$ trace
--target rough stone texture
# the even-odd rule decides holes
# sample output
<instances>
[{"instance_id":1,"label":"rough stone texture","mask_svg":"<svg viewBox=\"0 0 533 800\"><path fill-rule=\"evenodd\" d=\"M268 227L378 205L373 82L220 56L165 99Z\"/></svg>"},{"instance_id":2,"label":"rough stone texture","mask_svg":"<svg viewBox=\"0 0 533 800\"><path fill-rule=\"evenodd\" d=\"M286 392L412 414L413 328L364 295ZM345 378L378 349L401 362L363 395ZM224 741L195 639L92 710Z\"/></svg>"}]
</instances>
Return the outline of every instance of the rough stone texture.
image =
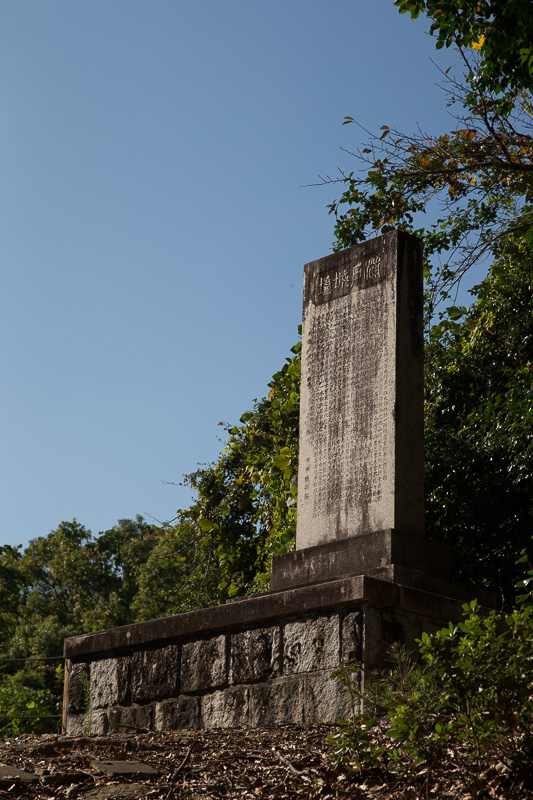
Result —
<instances>
[{"instance_id":1,"label":"rough stone texture","mask_svg":"<svg viewBox=\"0 0 533 800\"><path fill-rule=\"evenodd\" d=\"M230 687L225 690L206 695L202 699L202 728L223 728L247 726L249 722L249 688L242 686Z\"/></svg>"},{"instance_id":2,"label":"rough stone texture","mask_svg":"<svg viewBox=\"0 0 533 800\"><path fill-rule=\"evenodd\" d=\"M38 777L34 774L23 771L15 767L8 765L0 764L0 777L3 785L4 779L9 786L9 782L17 781L23 783L29 783L38 781Z\"/></svg>"},{"instance_id":3,"label":"rough stone texture","mask_svg":"<svg viewBox=\"0 0 533 800\"><path fill-rule=\"evenodd\" d=\"M306 265L304 276L298 513L296 549L304 548L387 528L422 534L424 523L423 480L423 363L421 246L417 239L399 232L393 232Z\"/></svg>"},{"instance_id":4,"label":"rough stone texture","mask_svg":"<svg viewBox=\"0 0 533 800\"><path fill-rule=\"evenodd\" d=\"M151 791L151 785L140 783L129 783L125 784L104 785L88 792L83 792L83 800L140 800L146 797Z\"/></svg>"},{"instance_id":5,"label":"rough stone texture","mask_svg":"<svg viewBox=\"0 0 533 800\"><path fill-rule=\"evenodd\" d=\"M339 620L338 613L326 616L287 622L284 628L284 643L283 670L284 674L292 674L337 667L340 661L340 643Z\"/></svg>"},{"instance_id":6,"label":"rough stone texture","mask_svg":"<svg viewBox=\"0 0 533 800\"><path fill-rule=\"evenodd\" d=\"M129 684L129 659L124 657L105 658L92 663L90 669L90 688L91 708L107 707L128 702Z\"/></svg>"},{"instance_id":7,"label":"rough stone texture","mask_svg":"<svg viewBox=\"0 0 533 800\"><path fill-rule=\"evenodd\" d=\"M417 534L387 529L310 547L276 556L272 560L271 585L273 590L280 590L327 581L350 575L370 574L373 570L386 568L392 565L418 571L419 576L426 577L426 584L414 587L429 591L435 591L435 577L448 578L451 566L451 549L449 543L426 540ZM450 581L440 581L442 588L448 590L456 585Z\"/></svg>"},{"instance_id":8,"label":"rough stone texture","mask_svg":"<svg viewBox=\"0 0 533 800\"><path fill-rule=\"evenodd\" d=\"M351 709L346 709L346 700L338 685L331 677L331 670L321 672L311 673L306 676L305 687L305 717L307 722L335 722L350 715Z\"/></svg>"},{"instance_id":9,"label":"rough stone texture","mask_svg":"<svg viewBox=\"0 0 533 800\"><path fill-rule=\"evenodd\" d=\"M278 625L265 628L246 631L231 636L230 645L230 665L229 684L242 684L254 682L280 676L280 630Z\"/></svg>"},{"instance_id":10,"label":"rough stone texture","mask_svg":"<svg viewBox=\"0 0 533 800\"><path fill-rule=\"evenodd\" d=\"M345 665L358 662L362 662L363 658L364 615L362 610L358 610L346 614L342 620L341 651L341 663Z\"/></svg>"},{"instance_id":11,"label":"rough stone texture","mask_svg":"<svg viewBox=\"0 0 533 800\"><path fill-rule=\"evenodd\" d=\"M92 709L81 716L83 734L88 735L104 735L108 732L109 728L108 716L106 711L102 709Z\"/></svg>"},{"instance_id":12,"label":"rough stone texture","mask_svg":"<svg viewBox=\"0 0 533 800\"><path fill-rule=\"evenodd\" d=\"M161 774L158 770L146 763L134 760L125 761L119 760L92 760L90 766L98 772L115 776L129 776L140 775L157 776Z\"/></svg>"},{"instance_id":13,"label":"rough stone texture","mask_svg":"<svg viewBox=\"0 0 533 800\"><path fill-rule=\"evenodd\" d=\"M255 727L270 727L282 724L302 724L305 719L305 680L303 676L293 676L276 679L268 682L252 685L250 689L251 706L250 713L250 726Z\"/></svg>"},{"instance_id":14,"label":"rough stone texture","mask_svg":"<svg viewBox=\"0 0 533 800\"><path fill-rule=\"evenodd\" d=\"M79 714L86 710L85 706L89 704L89 668L87 664L79 663L79 664L69 664L69 673L67 711L72 714Z\"/></svg>"},{"instance_id":15,"label":"rough stone texture","mask_svg":"<svg viewBox=\"0 0 533 800\"><path fill-rule=\"evenodd\" d=\"M80 737L86 734L84 723L84 717L81 715L68 714L66 718L65 727L65 733L69 736L76 737Z\"/></svg>"},{"instance_id":16,"label":"rough stone texture","mask_svg":"<svg viewBox=\"0 0 533 800\"><path fill-rule=\"evenodd\" d=\"M181 675L181 691L185 694L195 693L203 690L220 688L227 683L226 664L226 637L223 635L184 644L182 650Z\"/></svg>"},{"instance_id":17,"label":"rough stone texture","mask_svg":"<svg viewBox=\"0 0 533 800\"><path fill-rule=\"evenodd\" d=\"M412 614L400 613L392 609L375 607L368 607L365 612L365 643L364 662L370 667L385 665L386 650L394 645L404 645L414 653L418 653L418 648L415 640L420 637L423 629L427 631L427 626L423 625L421 620L415 618Z\"/></svg>"},{"instance_id":18,"label":"rough stone texture","mask_svg":"<svg viewBox=\"0 0 533 800\"><path fill-rule=\"evenodd\" d=\"M154 650L140 651L131 656L131 699L133 703L141 704L160 699L176 696L178 692L179 660L179 648L177 644Z\"/></svg>"},{"instance_id":19,"label":"rough stone texture","mask_svg":"<svg viewBox=\"0 0 533 800\"><path fill-rule=\"evenodd\" d=\"M176 699L166 700L155 704L154 719L154 729L157 731L188 729L197 729L201 727L200 699L196 697L181 696Z\"/></svg>"},{"instance_id":20,"label":"rough stone texture","mask_svg":"<svg viewBox=\"0 0 533 800\"><path fill-rule=\"evenodd\" d=\"M110 708L108 712L109 732L123 732L139 730L152 730L153 706L149 705L143 706L133 705L125 707L116 707Z\"/></svg>"}]
</instances>

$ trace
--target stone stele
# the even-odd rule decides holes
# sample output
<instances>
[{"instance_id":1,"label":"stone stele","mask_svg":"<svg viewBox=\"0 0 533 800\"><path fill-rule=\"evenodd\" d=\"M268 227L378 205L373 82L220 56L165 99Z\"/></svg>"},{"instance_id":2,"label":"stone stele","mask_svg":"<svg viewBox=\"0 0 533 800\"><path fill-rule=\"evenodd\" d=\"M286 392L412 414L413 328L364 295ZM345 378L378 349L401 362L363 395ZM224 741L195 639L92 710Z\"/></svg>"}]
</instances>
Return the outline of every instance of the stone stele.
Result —
<instances>
[{"instance_id":1,"label":"stone stele","mask_svg":"<svg viewBox=\"0 0 533 800\"><path fill-rule=\"evenodd\" d=\"M305 265L303 314L298 516L296 550L387 529L423 535L424 517L423 471L423 318L422 251L420 240L410 235L395 231Z\"/></svg>"}]
</instances>

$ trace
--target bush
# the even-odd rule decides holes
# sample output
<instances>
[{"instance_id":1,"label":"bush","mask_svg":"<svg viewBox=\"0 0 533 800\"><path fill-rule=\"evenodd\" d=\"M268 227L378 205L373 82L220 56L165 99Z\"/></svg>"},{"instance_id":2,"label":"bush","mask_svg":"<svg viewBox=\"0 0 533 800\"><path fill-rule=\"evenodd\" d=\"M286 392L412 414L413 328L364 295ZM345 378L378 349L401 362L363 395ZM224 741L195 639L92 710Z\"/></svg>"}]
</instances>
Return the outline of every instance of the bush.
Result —
<instances>
[{"instance_id":1,"label":"bush","mask_svg":"<svg viewBox=\"0 0 533 800\"><path fill-rule=\"evenodd\" d=\"M533 772L533 606L529 592L521 597L522 604L507 617L495 612L483 614L476 600L464 607L464 620L457 625L452 624L432 635L424 634L419 642L420 662L416 662L403 648L389 653L393 668L373 680L361 692L352 678L355 667L338 670L333 676L341 685L353 709L351 718L343 722L338 733L330 738L330 751L337 761L351 762L360 771L379 766L398 774L419 771L422 766L429 772L440 760L453 753L454 762L478 769L500 762L504 770L527 779ZM533 577L531 572L523 584L528 589ZM379 725L381 736L373 735Z\"/></svg>"},{"instance_id":2,"label":"bush","mask_svg":"<svg viewBox=\"0 0 533 800\"><path fill-rule=\"evenodd\" d=\"M61 713L60 703L51 691L47 689L37 689L22 685L15 676L5 675L0 682L0 737L7 737L18 736L25 733L39 734L50 732L57 732L60 727ZM61 680L62 666L57 669L57 679Z\"/></svg>"}]
</instances>

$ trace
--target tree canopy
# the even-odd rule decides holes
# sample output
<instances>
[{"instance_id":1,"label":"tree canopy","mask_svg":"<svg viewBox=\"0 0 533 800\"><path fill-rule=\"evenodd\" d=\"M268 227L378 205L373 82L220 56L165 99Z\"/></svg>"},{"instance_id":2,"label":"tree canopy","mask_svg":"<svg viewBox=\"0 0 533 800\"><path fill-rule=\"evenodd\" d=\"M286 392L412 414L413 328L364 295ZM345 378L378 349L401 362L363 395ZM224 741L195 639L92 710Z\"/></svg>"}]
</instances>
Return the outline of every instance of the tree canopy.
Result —
<instances>
[{"instance_id":1,"label":"tree canopy","mask_svg":"<svg viewBox=\"0 0 533 800\"><path fill-rule=\"evenodd\" d=\"M495 257L501 241L517 231L529 240L533 223L533 111L531 91L533 80L533 56L527 58L533 39L533 19L529 2L432 2L411 2L398 0L399 9L417 17L424 10L432 19L431 30L437 37L437 46L455 45L455 62L442 74L446 102L450 110L450 130L436 133L417 130L405 133L385 122L377 133L364 130L368 142L354 152L358 169L323 181L342 184L343 194L328 207L335 216L335 249L341 249L398 226L419 236L424 240L427 289L427 321L431 320L441 299L449 299L466 271L478 261ZM343 123L363 125L348 115Z\"/></svg>"},{"instance_id":2,"label":"tree canopy","mask_svg":"<svg viewBox=\"0 0 533 800\"><path fill-rule=\"evenodd\" d=\"M462 48L474 47L481 52L478 80L483 91L489 89L498 92L531 89L533 81L533 17L529 0L393 0L401 13L409 13L413 19L424 13L432 19L430 32L437 37L436 48L455 46Z\"/></svg>"}]
</instances>

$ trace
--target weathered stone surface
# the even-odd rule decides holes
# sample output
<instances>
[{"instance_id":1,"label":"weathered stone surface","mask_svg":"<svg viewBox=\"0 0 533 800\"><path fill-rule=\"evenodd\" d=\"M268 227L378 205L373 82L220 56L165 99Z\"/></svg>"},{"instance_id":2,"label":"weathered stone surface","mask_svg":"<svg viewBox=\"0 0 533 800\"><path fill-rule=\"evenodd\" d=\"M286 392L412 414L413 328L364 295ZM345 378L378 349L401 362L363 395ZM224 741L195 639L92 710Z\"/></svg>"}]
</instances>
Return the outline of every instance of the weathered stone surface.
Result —
<instances>
[{"instance_id":1,"label":"weathered stone surface","mask_svg":"<svg viewBox=\"0 0 533 800\"><path fill-rule=\"evenodd\" d=\"M83 733L86 735L97 736L105 735L109 729L109 724L107 711L102 709L91 709L82 716Z\"/></svg>"},{"instance_id":2,"label":"weathered stone surface","mask_svg":"<svg viewBox=\"0 0 533 800\"><path fill-rule=\"evenodd\" d=\"M90 667L90 708L103 708L128 702L129 686L129 659L125 656L115 658L106 658L93 662Z\"/></svg>"},{"instance_id":3,"label":"weathered stone surface","mask_svg":"<svg viewBox=\"0 0 533 800\"><path fill-rule=\"evenodd\" d=\"M65 728L65 732L68 736L75 737L79 737L85 735L86 733L84 729L84 720L83 715L68 714L66 719Z\"/></svg>"},{"instance_id":4,"label":"weathered stone surface","mask_svg":"<svg viewBox=\"0 0 533 800\"><path fill-rule=\"evenodd\" d=\"M13 782L28 783L34 782L38 780L38 778L35 774L24 771L9 765L0 764L0 785L3 788L8 788Z\"/></svg>"},{"instance_id":5,"label":"weathered stone surface","mask_svg":"<svg viewBox=\"0 0 533 800\"><path fill-rule=\"evenodd\" d=\"M105 735L109 728L107 714L105 710L101 709L90 709L89 711L78 715L68 714L66 722L66 735L76 737L83 737L99 735Z\"/></svg>"},{"instance_id":6,"label":"weathered stone surface","mask_svg":"<svg viewBox=\"0 0 533 800\"><path fill-rule=\"evenodd\" d=\"M331 670L321 672L311 673L306 676L305 685L305 717L307 722L334 722L347 717L351 713L351 709L346 709L346 700L337 683L331 679Z\"/></svg>"},{"instance_id":7,"label":"weathered stone surface","mask_svg":"<svg viewBox=\"0 0 533 800\"><path fill-rule=\"evenodd\" d=\"M69 686L67 711L73 714L79 714L86 710L90 701L89 668L87 664L83 663L71 663L69 667Z\"/></svg>"},{"instance_id":8,"label":"weathered stone surface","mask_svg":"<svg viewBox=\"0 0 533 800\"><path fill-rule=\"evenodd\" d=\"M70 771L66 772L56 772L49 774L44 773L40 775L41 785L53 787L84 783L89 777L92 777L85 772L81 771Z\"/></svg>"},{"instance_id":9,"label":"weathered stone surface","mask_svg":"<svg viewBox=\"0 0 533 800\"><path fill-rule=\"evenodd\" d=\"M138 704L143 704L151 701L178 695L179 659L179 645L170 645L156 650L145 650L134 653L131 658L131 701Z\"/></svg>"},{"instance_id":10,"label":"weathered stone surface","mask_svg":"<svg viewBox=\"0 0 533 800\"><path fill-rule=\"evenodd\" d=\"M156 731L190 729L197 729L201 727L200 701L199 697L191 697L181 696L176 699L165 700L155 704L154 719L154 728Z\"/></svg>"},{"instance_id":11,"label":"weathered stone surface","mask_svg":"<svg viewBox=\"0 0 533 800\"><path fill-rule=\"evenodd\" d=\"M363 661L364 614L362 610L349 611L342 619L341 650L341 664L349 664Z\"/></svg>"},{"instance_id":12,"label":"weathered stone surface","mask_svg":"<svg viewBox=\"0 0 533 800\"><path fill-rule=\"evenodd\" d=\"M428 576L426 585L414 586L432 592L431 582L435 583L434 576L445 578L449 575L451 564L451 549L448 543L427 540L416 534L388 529L326 543L276 556L272 558L271 586L275 591L331 580L345 576L368 574L377 569L396 565L419 571ZM447 590L452 587L452 582L446 581L442 586Z\"/></svg>"},{"instance_id":13,"label":"weathered stone surface","mask_svg":"<svg viewBox=\"0 0 533 800\"><path fill-rule=\"evenodd\" d=\"M247 726L249 722L249 688L244 686L238 686L229 688L202 697L201 703L202 711L202 727L207 728L226 728Z\"/></svg>"},{"instance_id":14,"label":"weathered stone surface","mask_svg":"<svg viewBox=\"0 0 533 800\"><path fill-rule=\"evenodd\" d=\"M393 232L305 265L300 413L298 519L296 549L389 528L422 534L424 521L423 472L423 345L422 322L422 262L420 241L404 233Z\"/></svg>"},{"instance_id":15,"label":"weathered stone surface","mask_svg":"<svg viewBox=\"0 0 533 800\"><path fill-rule=\"evenodd\" d=\"M255 727L270 727L283 724L303 724L305 717L304 709L305 699L304 676L289 676L262 683L251 685L250 690L251 707L250 712L250 726Z\"/></svg>"},{"instance_id":16,"label":"weathered stone surface","mask_svg":"<svg viewBox=\"0 0 533 800\"><path fill-rule=\"evenodd\" d=\"M269 627L250 630L232 635L230 639L230 663L229 684L243 684L280 676L280 626L269 626Z\"/></svg>"},{"instance_id":17,"label":"weathered stone surface","mask_svg":"<svg viewBox=\"0 0 533 800\"><path fill-rule=\"evenodd\" d=\"M143 762L133 760L129 761L102 760L95 760L91 762L91 767L98 772L110 775L119 776L129 776L138 775L157 776L161 773L150 765Z\"/></svg>"},{"instance_id":18,"label":"weathered stone surface","mask_svg":"<svg viewBox=\"0 0 533 800\"><path fill-rule=\"evenodd\" d=\"M386 649L396 645L404 645L414 653L418 653L418 648L415 640L420 637L423 629L422 620L418 619L413 615L391 608L369 607L365 613L365 663L372 667L385 665Z\"/></svg>"},{"instance_id":19,"label":"weathered stone surface","mask_svg":"<svg viewBox=\"0 0 533 800\"><path fill-rule=\"evenodd\" d=\"M153 706L150 704L143 706L134 705L125 707L116 707L110 708L108 712L109 732L126 732L132 730L152 730Z\"/></svg>"},{"instance_id":20,"label":"weathered stone surface","mask_svg":"<svg viewBox=\"0 0 533 800\"><path fill-rule=\"evenodd\" d=\"M126 784L107 784L96 788L86 793L83 793L83 800L140 800L153 791L153 787L149 784L137 783L128 783Z\"/></svg>"},{"instance_id":21,"label":"weathered stone surface","mask_svg":"<svg viewBox=\"0 0 533 800\"><path fill-rule=\"evenodd\" d=\"M293 674L337 667L340 662L340 642L339 619L338 613L304 620L298 620L286 623L284 629L284 641L283 670L284 674Z\"/></svg>"},{"instance_id":22,"label":"weathered stone surface","mask_svg":"<svg viewBox=\"0 0 533 800\"><path fill-rule=\"evenodd\" d=\"M189 694L209 689L222 688L227 682L226 643L226 637L221 635L184 644L182 649L181 672L181 693Z\"/></svg>"}]
</instances>

